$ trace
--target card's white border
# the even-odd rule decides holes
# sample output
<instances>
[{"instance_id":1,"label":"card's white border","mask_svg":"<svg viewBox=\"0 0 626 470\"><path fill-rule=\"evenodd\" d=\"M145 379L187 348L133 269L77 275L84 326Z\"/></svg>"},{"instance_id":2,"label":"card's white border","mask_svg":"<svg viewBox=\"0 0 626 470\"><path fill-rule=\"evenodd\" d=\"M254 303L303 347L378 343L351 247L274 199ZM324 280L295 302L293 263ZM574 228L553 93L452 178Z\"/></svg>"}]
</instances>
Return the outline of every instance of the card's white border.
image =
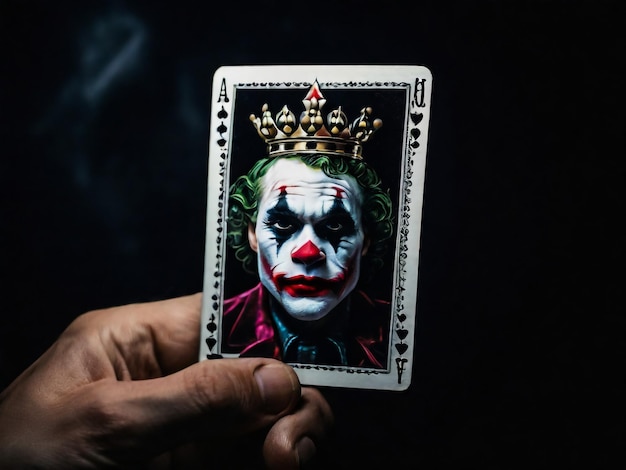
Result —
<instances>
[{"instance_id":1,"label":"card's white border","mask_svg":"<svg viewBox=\"0 0 626 470\"><path fill-rule=\"evenodd\" d=\"M403 189L405 182L400 187L396 247L419 247L428 131L432 82L432 75L425 66L386 65L375 66L359 65L322 65L278 66L234 66L221 67L215 72L213 82L209 148L204 290L202 309L200 360L220 356L220 337L221 303L223 287L214 281L224 268L227 198L219 200L220 193L224 196L229 190L222 186L229 180L230 136L220 134L218 112L223 108L231 120L236 99L233 89L228 90L230 101L216 103L224 79L228 82L258 84L282 82L311 82L316 79L320 83L342 82L355 85L378 83L384 89L386 84L407 83L410 89L403 149L406 153L402 179L410 182L410 191ZM397 254L394 263L394 287L397 297L392 301L390 343L390 362L388 371L360 368L293 364L301 383L309 385L392 390L405 390L411 382L417 309L417 289L419 257L419 249L409 249ZM419 125L419 146L412 146L410 113L422 115ZM395 344L404 344L407 350L402 354L395 348ZM423 106L417 107L414 97L423 96ZM402 339L398 335L398 330L408 330L408 335ZM403 371L398 375L396 359L402 363ZM404 223L408 228L409 220L411 228L406 235L402 229ZM402 286L396 284L402 276ZM224 139L224 145L219 146L220 139ZM224 354L223 357L238 357ZM228 130L233 127L227 123Z\"/></svg>"}]
</instances>

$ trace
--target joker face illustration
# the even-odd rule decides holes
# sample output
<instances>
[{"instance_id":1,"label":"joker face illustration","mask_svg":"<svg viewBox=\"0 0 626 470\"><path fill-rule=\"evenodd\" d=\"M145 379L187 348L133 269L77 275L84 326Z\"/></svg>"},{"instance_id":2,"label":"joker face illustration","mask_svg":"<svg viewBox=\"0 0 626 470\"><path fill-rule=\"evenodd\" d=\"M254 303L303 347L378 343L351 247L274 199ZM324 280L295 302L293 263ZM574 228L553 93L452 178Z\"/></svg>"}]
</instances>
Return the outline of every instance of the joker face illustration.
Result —
<instances>
[{"instance_id":1,"label":"joker face illustration","mask_svg":"<svg viewBox=\"0 0 626 470\"><path fill-rule=\"evenodd\" d=\"M320 169L310 167L296 159L282 159L269 169L261 181L262 193L259 203L256 225L250 224L248 234L250 246L257 254L259 276L263 285L291 316L299 320L312 321L323 318L339 304L355 287L359 278L360 262L367 249L367 242L361 222L362 192L355 179L347 174L336 178L328 176Z\"/></svg>"}]
</instances>

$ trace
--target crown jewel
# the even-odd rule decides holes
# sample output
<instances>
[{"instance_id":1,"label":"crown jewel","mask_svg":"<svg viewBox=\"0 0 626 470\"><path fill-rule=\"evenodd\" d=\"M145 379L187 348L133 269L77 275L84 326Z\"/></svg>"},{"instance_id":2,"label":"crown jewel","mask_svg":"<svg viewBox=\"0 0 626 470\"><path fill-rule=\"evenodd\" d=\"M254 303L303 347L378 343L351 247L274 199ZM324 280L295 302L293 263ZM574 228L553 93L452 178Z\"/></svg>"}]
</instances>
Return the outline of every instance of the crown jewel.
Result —
<instances>
[{"instance_id":1,"label":"crown jewel","mask_svg":"<svg viewBox=\"0 0 626 470\"><path fill-rule=\"evenodd\" d=\"M326 102L316 79L302 101L305 109L301 114L298 122L293 112L285 105L273 118L268 105L264 104L262 108L262 113L260 118L251 113L250 118L258 133L266 141L268 148L268 155L272 157L292 153L324 153L359 159L362 159L362 143L366 142L376 130L382 126L382 119L370 119L372 107L365 107L361 109L360 116L350 123L341 106L331 111L324 120L321 110Z\"/></svg>"}]
</instances>

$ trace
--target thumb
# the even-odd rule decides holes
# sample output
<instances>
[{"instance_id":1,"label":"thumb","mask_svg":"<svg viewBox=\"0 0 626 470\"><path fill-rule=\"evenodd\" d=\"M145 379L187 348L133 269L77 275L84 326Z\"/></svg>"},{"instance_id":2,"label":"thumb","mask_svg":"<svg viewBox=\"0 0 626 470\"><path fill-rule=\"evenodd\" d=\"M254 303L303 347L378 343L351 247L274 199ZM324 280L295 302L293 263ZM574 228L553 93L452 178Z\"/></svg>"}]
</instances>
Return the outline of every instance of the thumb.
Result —
<instances>
[{"instance_id":1,"label":"thumb","mask_svg":"<svg viewBox=\"0 0 626 470\"><path fill-rule=\"evenodd\" d=\"M96 390L97 382L90 385L94 387L93 394L84 394L80 397L90 401L88 408L91 412L86 422L95 424L96 435L92 434L98 445L105 441L111 452L109 457L116 461L124 460L126 456L132 455L134 459L151 457L189 441L214 435L236 435L254 431L270 425L294 409L300 398L300 384L292 368L281 362L270 359L254 358L205 360L166 377L138 381L110 382Z\"/></svg>"}]
</instances>

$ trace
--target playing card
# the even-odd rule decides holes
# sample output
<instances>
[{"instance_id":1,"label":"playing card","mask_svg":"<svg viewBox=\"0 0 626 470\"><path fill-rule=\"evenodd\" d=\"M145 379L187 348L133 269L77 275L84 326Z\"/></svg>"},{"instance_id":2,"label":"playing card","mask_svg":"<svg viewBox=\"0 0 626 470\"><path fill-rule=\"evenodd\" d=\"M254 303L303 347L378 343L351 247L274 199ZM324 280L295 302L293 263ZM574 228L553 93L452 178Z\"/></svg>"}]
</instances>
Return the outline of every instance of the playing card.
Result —
<instances>
[{"instance_id":1,"label":"playing card","mask_svg":"<svg viewBox=\"0 0 626 470\"><path fill-rule=\"evenodd\" d=\"M219 68L214 75L210 119L205 268L200 360L250 356L273 357L292 365L304 385L396 390L406 389L411 381L417 307L417 288L422 204L432 79L430 71L422 66L236 66Z\"/></svg>"}]
</instances>

